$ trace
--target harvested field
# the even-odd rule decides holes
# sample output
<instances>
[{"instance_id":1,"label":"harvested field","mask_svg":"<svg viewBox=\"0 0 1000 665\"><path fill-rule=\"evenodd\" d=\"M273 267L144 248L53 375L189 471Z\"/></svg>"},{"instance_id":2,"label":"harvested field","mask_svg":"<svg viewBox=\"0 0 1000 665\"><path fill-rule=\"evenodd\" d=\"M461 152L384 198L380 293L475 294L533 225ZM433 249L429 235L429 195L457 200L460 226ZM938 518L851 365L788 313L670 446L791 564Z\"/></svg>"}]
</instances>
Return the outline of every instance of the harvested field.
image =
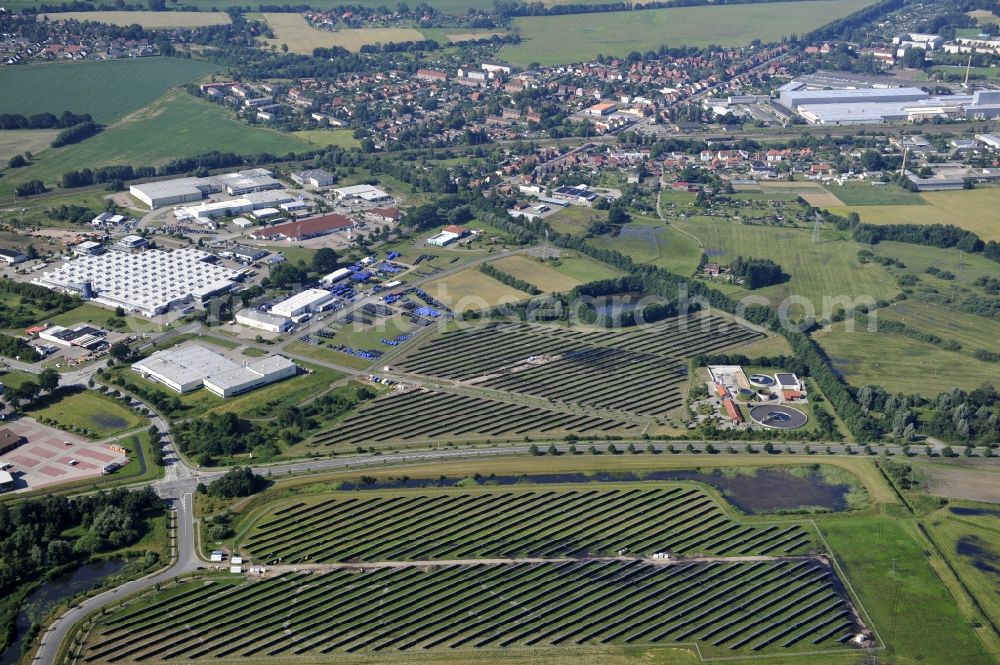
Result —
<instances>
[{"instance_id":1,"label":"harvested field","mask_svg":"<svg viewBox=\"0 0 1000 665\"><path fill-rule=\"evenodd\" d=\"M46 17L52 21L68 20L87 21L123 26L138 24L145 28L176 28L195 27L230 24L231 20L226 12L197 11L94 11L92 12L59 12L39 14L39 19Z\"/></svg>"},{"instance_id":2,"label":"harvested field","mask_svg":"<svg viewBox=\"0 0 1000 665\"><path fill-rule=\"evenodd\" d=\"M924 463L919 464L924 491L935 496L991 503L1000 503L1000 464L985 464L980 461L974 464L964 464L960 461L946 463L942 462Z\"/></svg>"},{"instance_id":3,"label":"harvested field","mask_svg":"<svg viewBox=\"0 0 1000 665\"><path fill-rule=\"evenodd\" d=\"M971 190L924 192L918 197L930 205L854 205L830 210L839 214L846 214L851 211L858 212L862 222L872 224L906 223L911 224L951 224L978 234L985 241L1000 241L1000 225L995 223L996 210L1000 207L1000 188L986 186Z\"/></svg>"},{"instance_id":4,"label":"harvested field","mask_svg":"<svg viewBox=\"0 0 1000 665\"><path fill-rule=\"evenodd\" d=\"M486 31L484 32L465 33L453 34L447 34L447 39L452 43L459 43L484 39L488 39L494 36L503 36L507 33L504 31Z\"/></svg>"},{"instance_id":5,"label":"harvested field","mask_svg":"<svg viewBox=\"0 0 1000 665\"><path fill-rule=\"evenodd\" d=\"M161 662L246 658L275 660L330 659L335 654L382 654L384 660L393 652L439 650L445 652L518 646L571 648L586 645L663 645L693 642L710 655L793 654L797 652L846 648L843 644L857 629L850 604L830 570L813 559L751 562L656 565L634 561L451 565L426 568L390 567L361 571L343 569L321 574L300 572L238 585L192 580L160 595L152 593L105 619L90 633L82 662L156 661Z\"/></svg>"},{"instance_id":6,"label":"harvested field","mask_svg":"<svg viewBox=\"0 0 1000 665\"><path fill-rule=\"evenodd\" d=\"M631 554L649 556L658 551L734 556L800 554L809 546L809 534L801 525L785 523L745 525L732 521L704 491L688 486L654 484L612 486L576 485L574 489L543 487L534 491L508 489L379 491L368 491L360 495L344 492L316 503L281 502L258 522L239 548L257 561L275 564L388 561L509 558L545 558L610 556L626 546Z\"/></svg>"},{"instance_id":7,"label":"harvested field","mask_svg":"<svg viewBox=\"0 0 1000 665\"><path fill-rule=\"evenodd\" d=\"M459 329L444 333L398 361L399 368L409 373L438 377L587 407L618 410L641 415L663 415L683 404L682 388L688 380L686 364L682 359L764 338L762 334L717 317L705 316L680 319L631 331L587 331L523 324L499 324Z\"/></svg>"},{"instance_id":8,"label":"harvested field","mask_svg":"<svg viewBox=\"0 0 1000 665\"><path fill-rule=\"evenodd\" d=\"M761 191L768 193L794 194L801 197L811 205L820 208L827 208L845 205L837 196L817 183L807 182L762 182L758 184Z\"/></svg>"},{"instance_id":9,"label":"harvested field","mask_svg":"<svg viewBox=\"0 0 1000 665\"><path fill-rule=\"evenodd\" d=\"M269 44L280 46L286 43L290 52L312 55L314 49L340 46L352 52L358 52L362 46L369 44L424 40L423 34L412 28L371 28L343 29L336 31L319 30L310 25L300 13L264 13L263 17L273 30L276 38L263 40Z\"/></svg>"},{"instance_id":10,"label":"harvested field","mask_svg":"<svg viewBox=\"0 0 1000 665\"><path fill-rule=\"evenodd\" d=\"M639 433L639 426L634 422L506 402L484 398L422 389L392 395L378 400L342 421L334 428L316 436L312 445L328 447L340 444L399 440L406 442L443 438L486 438L498 436L522 436L529 433L540 432L552 435L564 433Z\"/></svg>"}]
</instances>

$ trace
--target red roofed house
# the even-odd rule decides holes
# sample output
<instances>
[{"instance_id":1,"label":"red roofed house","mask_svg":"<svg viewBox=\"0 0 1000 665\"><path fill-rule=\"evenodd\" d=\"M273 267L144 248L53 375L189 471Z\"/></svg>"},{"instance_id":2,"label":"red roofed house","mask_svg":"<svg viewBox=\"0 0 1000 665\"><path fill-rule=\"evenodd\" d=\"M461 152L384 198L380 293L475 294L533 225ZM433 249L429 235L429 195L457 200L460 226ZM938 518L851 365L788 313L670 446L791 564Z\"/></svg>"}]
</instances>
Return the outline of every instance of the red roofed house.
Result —
<instances>
[{"instance_id":1,"label":"red roofed house","mask_svg":"<svg viewBox=\"0 0 1000 665\"><path fill-rule=\"evenodd\" d=\"M294 221L255 230L250 237L256 239L281 240L298 241L353 227L355 225L354 221L342 215L336 214Z\"/></svg>"},{"instance_id":2,"label":"red roofed house","mask_svg":"<svg viewBox=\"0 0 1000 665\"><path fill-rule=\"evenodd\" d=\"M743 418L738 408L735 404L732 399L725 399L723 402L726 412L733 423L743 423Z\"/></svg>"},{"instance_id":3,"label":"red roofed house","mask_svg":"<svg viewBox=\"0 0 1000 665\"><path fill-rule=\"evenodd\" d=\"M401 218L402 214L397 208L385 208L377 207L368 210L366 214L377 221L388 222L392 222L397 221Z\"/></svg>"}]
</instances>

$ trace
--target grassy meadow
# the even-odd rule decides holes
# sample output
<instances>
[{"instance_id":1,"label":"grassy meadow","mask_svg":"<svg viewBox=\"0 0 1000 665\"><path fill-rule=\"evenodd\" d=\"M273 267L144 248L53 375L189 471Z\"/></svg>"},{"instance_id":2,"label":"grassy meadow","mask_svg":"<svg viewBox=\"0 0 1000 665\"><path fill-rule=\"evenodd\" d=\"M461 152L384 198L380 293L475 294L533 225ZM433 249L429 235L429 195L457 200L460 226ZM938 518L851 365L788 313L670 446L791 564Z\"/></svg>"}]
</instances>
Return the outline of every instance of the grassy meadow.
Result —
<instances>
[{"instance_id":1,"label":"grassy meadow","mask_svg":"<svg viewBox=\"0 0 1000 665\"><path fill-rule=\"evenodd\" d=\"M876 203L854 203L842 195L841 188L835 187L831 190L848 205L830 210L842 215L852 211L858 212L863 223L875 224L907 223L912 224L951 224L978 234L984 241L995 240L1000 241L1000 225L996 221L996 212L1000 207L1000 187L982 187L971 190L960 190L923 193L915 196L930 205L880 205Z\"/></svg>"},{"instance_id":2,"label":"grassy meadow","mask_svg":"<svg viewBox=\"0 0 1000 665\"><path fill-rule=\"evenodd\" d=\"M898 321L910 327L917 328L945 339L955 341L963 346L961 353L969 355L978 349L994 350L1000 337L1000 322L983 317L957 311L938 305L913 301L905 301L877 311L878 320Z\"/></svg>"},{"instance_id":3,"label":"grassy meadow","mask_svg":"<svg viewBox=\"0 0 1000 665\"><path fill-rule=\"evenodd\" d=\"M851 385L880 384L891 392L915 393L930 398L957 386L967 390L973 389L985 382L996 381L997 365L977 360L966 354L944 350L934 345L897 334L882 332L871 332L859 326L852 332L846 331L844 323L838 323L825 330L815 333L813 337L830 357L833 365Z\"/></svg>"},{"instance_id":4,"label":"grassy meadow","mask_svg":"<svg viewBox=\"0 0 1000 665\"><path fill-rule=\"evenodd\" d=\"M175 91L149 106L108 127L98 135L81 143L50 150L38 157L31 166L8 172L0 182L0 196L11 194L15 184L37 177L51 186L57 185L62 174L76 169L126 163L134 165L158 165L177 157L190 156L216 150L251 154L265 152L280 154L309 148L310 144L297 138L269 129L249 126L236 118L225 108L194 97L182 91Z\"/></svg>"},{"instance_id":5,"label":"grassy meadow","mask_svg":"<svg viewBox=\"0 0 1000 665\"><path fill-rule=\"evenodd\" d=\"M502 301L509 302L519 301L529 298L529 294L506 285L482 273L477 268L471 268L431 281L424 286L425 291L456 312L492 308Z\"/></svg>"},{"instance_id":6,"label":"grassy meadow","mask_svg":"<svg viewBox=\"0 0 1000 665\"><path fill-rule=\"evenodd\" d=\"M94 391L83 391L66 395L57 394L55 399L44 398L26 410L27 414L36 418L49 418L63 427L83 426L97 438L103 438L118 432L138 427L148 423L147 419L123 405L118 401Z\"/></svg>"},{"instance_id":7,"label":"grassy meadow","mask_svg":"<svg viewBox=\"0 0 1000 665\"><path fill-rule=\"evenodd\" d=\"M822 231L819 243L812 242L812 229L746 225L731 222L723 218L694 217L674 222L675 226L701 239L711 260L726 264L739 255L774 260L790 278L784 283L750 291L729 287L738 297L747 294L764 296L776 305L789 296L806 298L816 310L816 315L822 318L824 298L890 298L898 292L898 288L885 268L875 263L863 265L857 261L857 251L863 246L834 231Z\"/></svg>"},{"instance_id":8,"label":"grassy meadow","mask_svg":"<svg viewBox=\"0 0 1000 665\"><path fill-rule=\"evenodd\" d=\"M500 58L524 66L534 62L549 65L589 60L599 55L624 56L633 51L654 50L665 44L671 46L746 45L756 38L767 43L795 33L802 34L872 4L870 0L811 0L798 2L766 3L720 7L704 6L593 14L585 14L516 18L513 24L523 40L520 44L503 46Z\"/></svg>"},{"instance_id":9,"label":"grassy meadow","mask_svg":"<svg viewBox=\"0 0 1000 665\"><path fill-rule=\"evenodd\" d=\"M562 258L557 262L541 261L536 258L524 255L513 255L492 262L493 265L503 271L528 282L547 292L565 292L582 283L615 277L621 274L617 270L588 258L580 256Z\"/></svg>"},{"instance_id":10,"label":"grassy meadow","mask_svg":"<svg viewBox=\"0 0 1000 665\"><path fill-rule=\"evenodd\" d=\"M360 146L360 141L354 137L352 129L317 129L315 130L304 130L292 132L291 135L298 139L300 139L321 147L334 146L346 149L354 148Z\"/></svg>"},{"instance_id":11,"label":"grassy meadow","mask_svg":"<svg viewBox=\"0 0 1000 665\"><path fill-rule=\"evenodd\" d=\"M194 60L159 57L141 59L34 64L0 68L0 88L4 93L0 98L0 113L28 115L45 112L59 114L67 110L76 113L90 113L98 123L108 123L147 106L175 86L193 81L201 77L219 70L218 66Z\"/></svg>"},{"instance_id":12,"label":"grassy meadow","mask_svg":"<svg viewBox=\"0 0 1000 665\"><path fill-rule=\"evenodd\" d=\"M906 190L894 184L875 184L868 182L847 182L842 185L828 184L825 188L832 193L841 201L843 206L898 206L927 205L928 201L920 194Z\"/></svg>"}]
</instances>

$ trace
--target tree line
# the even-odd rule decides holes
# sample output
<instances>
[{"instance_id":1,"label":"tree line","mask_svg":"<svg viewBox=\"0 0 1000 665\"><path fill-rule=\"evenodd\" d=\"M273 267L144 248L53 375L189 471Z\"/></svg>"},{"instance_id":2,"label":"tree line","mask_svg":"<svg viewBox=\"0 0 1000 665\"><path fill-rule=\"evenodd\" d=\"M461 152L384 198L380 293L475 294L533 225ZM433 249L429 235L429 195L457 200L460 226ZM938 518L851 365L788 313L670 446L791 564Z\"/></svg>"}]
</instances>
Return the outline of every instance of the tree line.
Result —
<instances>
[{"instance_id":1,"label":"tree line","mask_svg":"<svg viewBox=\"0 0 1000 665\"><path fill-rule=\"evenodd\" d=\"M0 114L0 130L37 129L67 129L83 123L94 122L91 114L76 114L69 111L65 111L58 116L47 112L27 116L20 114Z\"/></svg>"},{"instance_id":2,"label":"tree line","mask_svg":"<svg viewBox=\"0 0 1000 665\"><path fill-rule=\"evenodd\" d=\"M504 284L513 288L527 293L531 295L539 295L543 292L538 287L528 282L502 270L488 263L482 263L479 268L480 272Z\"/></svg>"}]
</instances>

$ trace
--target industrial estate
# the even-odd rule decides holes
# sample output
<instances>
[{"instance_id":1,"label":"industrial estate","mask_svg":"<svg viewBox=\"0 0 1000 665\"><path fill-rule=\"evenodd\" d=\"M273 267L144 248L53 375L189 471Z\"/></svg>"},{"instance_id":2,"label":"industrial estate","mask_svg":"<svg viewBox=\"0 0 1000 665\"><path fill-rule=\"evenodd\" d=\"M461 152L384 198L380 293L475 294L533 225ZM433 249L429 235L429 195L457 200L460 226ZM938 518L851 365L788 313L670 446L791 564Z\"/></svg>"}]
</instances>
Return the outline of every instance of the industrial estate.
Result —
<instances>
[{"instance_id":1,"label":"industrial estate","mask_svg":"<svg viewBox=\"0 0 1000 665\"><path fill-rule=\"evenodd\" d=\"M258 663L595 664L997 665L1000 654L1000 8L996 0L847 0L523 3L507 0L241 6L230 2L58 3L11 0L0 16L0 665Z\"/></svg>"}]
</instances>

